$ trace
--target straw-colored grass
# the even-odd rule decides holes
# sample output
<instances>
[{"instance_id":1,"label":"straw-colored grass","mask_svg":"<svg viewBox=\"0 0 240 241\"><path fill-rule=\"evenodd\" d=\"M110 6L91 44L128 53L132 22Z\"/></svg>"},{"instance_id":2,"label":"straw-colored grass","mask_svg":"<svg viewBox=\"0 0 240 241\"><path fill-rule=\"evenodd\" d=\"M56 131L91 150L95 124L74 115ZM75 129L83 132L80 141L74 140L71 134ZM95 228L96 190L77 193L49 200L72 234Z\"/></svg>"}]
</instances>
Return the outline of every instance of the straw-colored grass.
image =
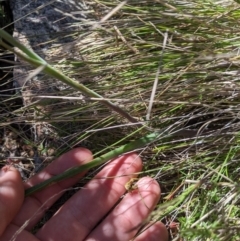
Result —
<instances>
[{"instance_id":1,"label":"straw-colored grass","mask_svg":"<svg viewBox=\"0 0 240 241\"><path fill-rule=\"evenodd\" d=\"M166 134L180 130L181 134L161 139L140 152L145 164L142 175L150 175L158 180L162 189L162 202L166 202L182 196L182 201L171 205L175 207L166 215L162 209L157 209L153 216L161 219L168 225L172 222L179 223L178 228L169 229L174 240L239 240L239 225L240 221L239 204L239 101L239 42L239 27L240 5L236 2L228 0L216 1L212 0L174 1L176 0L163 1L159 0L141 1L129 1L108 20L96 27L91 23L83 23L87 30L82 36L74 32L75 41L70 44L50 48L51 57L48 61L54 67L69 77L81 82L86 86L117 105L139 121L143 121L154 130L167 129ZM40 103L44 106L44 110L38 108L39 104L17 109L9 119L3 119L1 126L7 126L12 123L27 121L33 123L40 120L52 125L59 148L53 147L57 155L77 145L85 145L99 155L118 146L117 142L140 127L136 125L126 125L130 122L96 100L83 95L79 100L80 93L67 86L56 92L55 96L62 97L61 105L58 100L50 96ZM93 1L92 5L99 15L99 20L118 5L118 1L107 0L105 1ZM146 121L149 102L155 79L159 79L149 121ZM201 187L195 189L189 195L185 195L190 184L197 182L202 179ZM145 128L124 141L135 139L147 133ZM26 136L25 142L32 144L33 140ZM47 95L47 93L40 93L38 99ZM50 146L42 146L43 153ZM52 82L53 87L58 82Z\"/></svg>"}]
</instances>

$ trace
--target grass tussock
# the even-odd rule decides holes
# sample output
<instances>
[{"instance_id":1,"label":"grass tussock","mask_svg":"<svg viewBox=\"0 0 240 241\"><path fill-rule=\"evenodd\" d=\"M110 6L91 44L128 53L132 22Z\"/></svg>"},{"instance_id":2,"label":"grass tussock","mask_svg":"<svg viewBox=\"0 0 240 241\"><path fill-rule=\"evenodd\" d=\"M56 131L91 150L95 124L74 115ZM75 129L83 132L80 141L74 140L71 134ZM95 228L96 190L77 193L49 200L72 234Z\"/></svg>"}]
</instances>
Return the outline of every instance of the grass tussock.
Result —
<instances>
[{"instance_id":1,"label":"grass tussock","mask_svg":"<svg viewBox=\"0 0 240 241\"><path fill-rule=\"evenodd\" d=\"M122 108L139 121L143 121L154 130L165 130L166 134L180 130L180 134L161 139L140 152L145 163L144 170L141 175L150 175L160 182L162 190L162 202L167 202L182 195L182 202L173 205L174 209L166 214L156 210L154 217L163 220L168 225L177 224L170 232L174 240L239 240L239 168L239 67L240 63L239 46L240 41L239 28L240 5L233 1L197 1L154 0L148 1L138 1L130 0L109 19L97 27L91 22L78 23L86 30L82 33L71 33L75 40L71 43L49 49L51 57L47 61L70 78L80 82ZM20 123L35 124L41 122L45 125L51 125L50 141L46 143L35 142L32 135L23 136L28 132L18 132L26 145L41 147L40 152L47 153L52 148L49 142L56 141L58 148L53 147L54 156L75 146L84 145L92 149L94 153L105 152L119 146L118 141L123 138L125 142L139 137L146 133L146 129L137 131L138 126L128 126L128 121L103 105L99 101L83 96L79 99L80 93L67 86L57 88L55 81L49 85L57 89L51 96L44 92L38 93L38 99L45 99L9 112L6 104L0 128L10 128L16 132L15 125ZM117 1L91 1L93 17L98 21L118 5ZM147 113L151 94L153 90L153 82L157 79L158 83L149 119ZM191 183L195 183L201 179L203 184L188 195L183 195ZM135 135L125 138L135 130Z\"/></svg>"}]
</instances>

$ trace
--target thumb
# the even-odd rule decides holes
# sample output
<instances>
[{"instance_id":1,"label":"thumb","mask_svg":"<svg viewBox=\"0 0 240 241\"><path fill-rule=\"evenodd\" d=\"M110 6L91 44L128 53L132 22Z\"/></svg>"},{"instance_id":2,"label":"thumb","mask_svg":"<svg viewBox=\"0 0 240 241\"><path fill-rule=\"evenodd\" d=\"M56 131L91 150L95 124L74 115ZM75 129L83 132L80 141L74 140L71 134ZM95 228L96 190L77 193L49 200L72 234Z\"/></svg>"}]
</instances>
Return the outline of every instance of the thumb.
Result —
<instances>
[{"instance_id":1,"label":"thumb","mask_svg":"<svg viewBox=\"0 0 240 241\"><path fill-rule=\"evenodd\" d=\"M0 215L1 219L0 226L0 237L2 234L7 226L12 220L18 212L23 202L24 196L24 189L20 174L19 173L16 169L10 166L4 166L0 171Z\"/></svg>"}]
</instances>

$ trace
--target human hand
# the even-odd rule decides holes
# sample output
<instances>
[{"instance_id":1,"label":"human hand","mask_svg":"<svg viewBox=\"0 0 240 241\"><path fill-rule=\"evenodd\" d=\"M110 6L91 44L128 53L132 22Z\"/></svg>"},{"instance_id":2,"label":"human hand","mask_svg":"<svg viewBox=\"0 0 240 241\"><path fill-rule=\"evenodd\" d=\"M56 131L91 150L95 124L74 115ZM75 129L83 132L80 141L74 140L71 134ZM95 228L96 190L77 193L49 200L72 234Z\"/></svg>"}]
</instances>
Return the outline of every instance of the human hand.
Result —
<instances>
[{"instance_id":1,"label":"human hand","mask_svg":"<svg viewBox=\"0 0 240 241\"><path fill-rule=\"evenodd\" d=\"M138 183L138 190L126 194L124 198L118 203L125 191L124 185L133 177L132 173L139 172L142 167L141 159L135 154L131 154L125 155L114 160L107 165L88 183L79 191L70 198L44 226L34 235L30 232L44 214L64 192L67 189L74 185L84 174L84 172L72 178L67 179L46 188L24 199L24 190L62 172L71 167L84 164L92 160L92 155L89 150L82 148L76 148L58 158L41 172L33 177L25 183L22 182L19 172L12 167L8 166L3 167L0 173L0 241L8 241L12 240L19 241L87 241L93 240L106 241L125 241L133 239L138 230L137 228L147 218L149 214L154 208L160 197L160 189L157 182L148 177L141 179ZM157 222L133 240L140 241L153 240L164 241L168 240L168 234L166 229L162 223Z\"/></svg>"}]
</instances>

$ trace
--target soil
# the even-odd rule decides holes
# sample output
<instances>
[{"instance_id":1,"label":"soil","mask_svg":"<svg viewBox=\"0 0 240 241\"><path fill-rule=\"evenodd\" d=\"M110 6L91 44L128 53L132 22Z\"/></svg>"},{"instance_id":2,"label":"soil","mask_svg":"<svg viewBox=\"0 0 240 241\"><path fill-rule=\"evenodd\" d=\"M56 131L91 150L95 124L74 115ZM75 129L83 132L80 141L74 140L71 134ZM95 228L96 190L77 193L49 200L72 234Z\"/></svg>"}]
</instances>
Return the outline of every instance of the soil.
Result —
<instances>
[{"instance_id":1,"label":"soil","mask_svg":"<svg viewBox=\"0 0 240 241\"><path fill-rule=\"evenodd\" d=\"M19 123L11 123L15 115L12 113L23 106L23 102L21 97L16 97L16 90L13 79L13 70L14 56L12 53L8 53L4 48L0 47L1 56L0 63L0 84L0 106L2 122L0 128L0 165L2 166L6 164L12 164L18 167L21 172L23 178L27 178L26 177L23 170L26 168L22 166L25 158L22 157L30 158L30 154L25 154L24 152L28 151L26 147L22 142L22 140L18 134L15 134L26 130L26 126ZM9 24L13 22L13 17L11 9L8 1L1 1L0 6L3 11L5 16L1 20L1 27L4 27ZM13 25L10 25L5 29L8 33L13 34Z\"/></svg>"},{"instance_id":2,"label":"soil","mask_svg":"<svg viewBox=\"0 0 240 241\"><path fill-rule=\"evenodd\" d=\"M1 48L0 73L1 84L0 85L0 106L2 121L0 128L0 165L10 164L19 169L23 179L26 179L33 174L37 172L50 161L51 161L54 155L54 145L59 145L59 140L53 141L57 134L52 131L50 135L45 134L52 128L47 123L41 122L34 124L29 123L25 120L35 114L33 111L25 111L24 119L21 115L20 109L32 104L33 99L26 97L30 94L51 92L49 86L50 79L44 84L42 80L43 75L40 74L26 83L26 77L32 70L32 68L12 54ZM52 37L56 37L59 31L63 31L63 27L70 21L69 17L62 18L61 12L53 12L56 6L54 3L45 8L40 11L35 11L38 7L48 3L48 1L32 1L30 4L29 1L20 0L18 1L1 1L1 6L4 12L4 16L1 20L1 28L9 25L5 30L23 43L37 52L42 58L47 58L46 51L50 44L41 44L50 41ZM58 6L70 11L70 7L59 3ZM46 150L44 149L46 142L51 143ZM63 39L70 42L71 37ZM26 15L23 19L20 18ZM60 21L56 20L63 19Z\"/></svg>"}]
</instances>

